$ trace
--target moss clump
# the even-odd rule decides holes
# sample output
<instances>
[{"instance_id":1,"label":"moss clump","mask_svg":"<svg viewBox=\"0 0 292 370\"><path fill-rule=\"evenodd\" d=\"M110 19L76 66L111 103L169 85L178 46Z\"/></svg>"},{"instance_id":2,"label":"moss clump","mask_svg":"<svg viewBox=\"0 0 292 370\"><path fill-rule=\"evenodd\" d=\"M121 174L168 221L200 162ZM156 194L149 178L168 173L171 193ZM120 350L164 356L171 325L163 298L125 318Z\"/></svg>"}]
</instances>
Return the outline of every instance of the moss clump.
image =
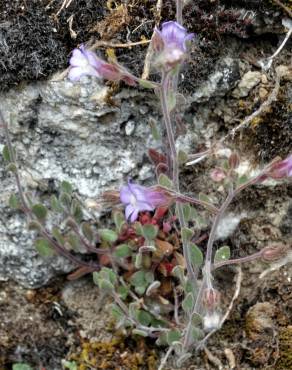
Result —
<instances>
[{"instance_id":1,"label":"moss clump","mask_svg":"<svg viewBox=\"0 0 292 370\"><path fill-rule=\"evenodd\" d=\"M117 369L125 369L138 370L140 369L155 370L156 368L157 357L155 351L147 348L144 339L137 341L135 347L126 343L125 338L122 337L116 338L108 342L92 342L84 341L81 345L81 349L79 353L70 355L70 360L74 360L78 365L78 370L85 370L93 368L96 369L107 369L112 370Z\"/></svg>"},{"instance_id":2,"label":"moss clump","mask_svg":"<svg viewBox=\"0 0 292 370\"><path fill-rule=\"evenodd\" d=\"M283 370L292 369L292 326L288 326L280 331L279 336L279 359L276 364L275 369L276 370Z\"/></svg>"}]
</instances>

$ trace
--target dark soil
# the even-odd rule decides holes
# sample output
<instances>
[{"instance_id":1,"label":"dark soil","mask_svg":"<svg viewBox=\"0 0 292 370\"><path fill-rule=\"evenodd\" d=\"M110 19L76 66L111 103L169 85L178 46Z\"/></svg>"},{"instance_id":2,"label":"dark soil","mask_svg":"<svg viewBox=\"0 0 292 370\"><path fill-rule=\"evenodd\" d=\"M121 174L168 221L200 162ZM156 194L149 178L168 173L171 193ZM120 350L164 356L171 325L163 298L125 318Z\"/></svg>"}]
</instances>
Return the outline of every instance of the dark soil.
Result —
<instances>
[{"instance_id":1,"label":"dark soil","mask_svg":"<svg viewBox=\"0 0 292 370\"><path fill-rule=\"evenodd\" d=\"M1 83L0 90L5 90L23 81L40 80L46 78L56 71L66 68L70 53L78 44L99 39L115 42L129 42L138 41L143 38L150 39L155 21L159 21L155 0L133 0L125 1L115 5L115 2L102 0L73 0L70 5L61 10L63 0L14 0L0 0L0 71ZM257 32L259 27L264 34L268 34L272 47L278 42L275 33L282 32L281 21L283 10L268 0L244 1L217 0L213 2L206 0L199 0L195 5L191 2L186 7L184 12L186 28L198 35L197 40L193 46L190 57L191 62L186 71L186 77L182 89L187 91L199 84L214 67L214 63L218 58L229 36L243 39L243 48L246 41L250 46L258 42ZM141 74L146 50L146 46L138 46L134 48L116 49L116 55L121 63L132 69L134 73ZM174 18L174 4L173 0L166 0L162 9L161 20ZM264 17L273 19L273 26L266 27ZM70 34L70 16L72 21ZM235 54L242 50L234 50Z\"/></svg>"}]
</instances>

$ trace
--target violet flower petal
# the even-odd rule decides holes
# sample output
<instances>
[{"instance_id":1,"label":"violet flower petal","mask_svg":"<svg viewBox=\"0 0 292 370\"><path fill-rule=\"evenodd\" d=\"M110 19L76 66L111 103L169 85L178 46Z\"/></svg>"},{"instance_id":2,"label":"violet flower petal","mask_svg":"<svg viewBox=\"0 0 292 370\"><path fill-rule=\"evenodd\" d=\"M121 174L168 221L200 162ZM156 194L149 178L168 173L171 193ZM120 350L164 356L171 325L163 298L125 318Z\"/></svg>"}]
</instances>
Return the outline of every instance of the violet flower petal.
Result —
<instances>
[{"instance_id":1,"label":"violet flower petal","mask_svg":"<svg viewBox=\"0 0 292 370\"><path fill-rule=\"evenodd\" d=\"M122 203L126 204L131 202L131 196L132 194L128 186L122 186L120 190L120 198L122 202Z\"/></svg>"},{"instance_id":2,"label":"violet flower petal","mask_svg":"<svg viewBox=\"0 0 292 370\"><path fill-rule=\"evenodd\" d=\"M127 205L127 206L125 210L125 215L127 220L129 219L132 214L133 214L135 210L133 206L131 204Z\"/></svg>"}]
</instances>

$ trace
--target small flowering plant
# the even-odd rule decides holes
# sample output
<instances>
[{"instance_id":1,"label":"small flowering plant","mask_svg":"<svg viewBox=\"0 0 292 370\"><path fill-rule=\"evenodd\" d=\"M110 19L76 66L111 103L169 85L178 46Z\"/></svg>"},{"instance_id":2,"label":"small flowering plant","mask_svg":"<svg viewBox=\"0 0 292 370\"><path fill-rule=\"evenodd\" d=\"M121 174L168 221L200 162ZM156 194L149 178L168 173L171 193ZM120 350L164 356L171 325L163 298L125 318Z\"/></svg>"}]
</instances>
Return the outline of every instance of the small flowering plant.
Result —
<instances>
[{"instance_id":1,"label":"small flowering plant","mask_svg":"<svg viewBox=\"0 0 292 370\"><path fill-rule=\"evenodd\" d=\"M240 156L232 150L227 159L222 159L210 174L210 178L225 191L225 199L219 205L202 193L198 198L183 194L180 190L179 168L182 162L189 158L187 153L178 153L175 146L174 125L171 112L175 105L170 97L175 96L179 71L187 56L188 43L195 37L176 21L169 21L162 24L161 29L155 28L152 39L153 63L162 76L159 83L140 79L119 65L107 63L83 45L73 51L70 61L68 78L74 82L87 75L112 81L122 81L132 86L138 85L154 89L159 97L162 110L162 119L166 134L163 154L151 148L148 152L154 164L158 182L149 188L130 181L119 189L104 193L98 203L112 206L112 228L100 228L96 220L88 218L88 214L69 183L62 182L59 194L51 197L49 206L40 204L28 193L23 190L18 172L16 156L11 144L7 126L0 112L0 122L6 134L7 144L2 152L8 169L14 174L18 188L18 195L12 195L9 202L11 207L21 210L27 215L29 226L37 235L35 245L40 254L48 258L56 253L64 256L77 266L76 271L70 275L71 279L93 272L93 281L105 292L113 298L112 312L118 328L125 333L152 338L159 345L169 347L160 366L162 370L169 355L175 353L178 366L185 362L195 350L200 348L212 333L221 327L224 321L223 309L213 273L216 269L229 264L238 264L259 258L268 263L284 259L288 249L282 245L268 246L255 254L238 259L231 259L230 247L223 245L214 250L214 242L220 221L231 203L240 192L249 186L261 183L269 179L281 180L292 176L292 154L285 159L277 159L268 165L254 177L240 176L237 171L240 164ZM218 158L222 143L210 150L197 154L193 163L212 156ZM208 229L207 235L198 238L201 228ZM205 249L199 244L207 238ZM83 258L86 253L92 258Z\"/></svg>"}]
</instances>

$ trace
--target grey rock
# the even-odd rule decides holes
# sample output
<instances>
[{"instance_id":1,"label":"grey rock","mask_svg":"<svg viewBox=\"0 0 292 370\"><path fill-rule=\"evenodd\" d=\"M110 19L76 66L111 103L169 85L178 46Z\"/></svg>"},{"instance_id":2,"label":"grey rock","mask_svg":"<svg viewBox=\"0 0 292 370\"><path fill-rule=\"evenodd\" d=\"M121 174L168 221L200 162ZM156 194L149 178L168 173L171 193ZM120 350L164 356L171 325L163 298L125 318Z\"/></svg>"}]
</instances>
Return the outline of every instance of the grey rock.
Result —
<instances>
[{"instance_id":1,"label":"grey rock","mask_svg":"<svg viewBox=\"0 0 292 370\"><path fill-rule=\"evenodd\" d=\"M130 176L138 181L146 180L150 184L153 179L150 163L145 160L146 147L158 145L152 142L148 122L151 115L157 116L155 108L157 104L155 96L150 93L126 89L114 97L114 105L106 104L108 88L94 80L86 77L79 83L74 84L67 80L59 80L55 77L53 81L31 84L20 90L12 90L0 96L1 108L8 123L12 140L17 151L21 177L24 187L35 193L37 197L46 200L47 195L56 189L62 180L70 181L83 199L96 197L106 189L117 188ZM75 268L61 257L46 260L38 256L33 246L33 236L27 230L25 217L6 206L11 192L16 190L13 178L5 171L2 155L0 161L1 196L0 239L0 279L5 280L11 278L28 287L37 287L45 284L55 275L67 272ZM1 143L5 142L2 135Z\"/></svg>"},{"instance_id":2,"label":"grey rock","mask_svg":"<svg viewBox=\"0 0 292 370\"><path fill-rule=\"evenodd\" d=\"M199 88L195 90L190 99L194 102L205 102L209 100L214 97L220 97L224 96L235 86L236 82L240 79L239 64L239 60L227 57L219 61L217 66L215 72L211 74L207 81L202 84Z\"/></svg>"},{"instance_id":3,"label":"grey rock","mask_svg":"<svg viewBox=\"0 0 292 370\"><path fill-rule=\"evenodd\" d=\"M249 93L261 80L262 75L261 72L255 71L248 71L248 72L244 74L241 80L236 88L232 93L232 95L236 98L240 98L248 96Z\"/></svg>"}]
</instances>

